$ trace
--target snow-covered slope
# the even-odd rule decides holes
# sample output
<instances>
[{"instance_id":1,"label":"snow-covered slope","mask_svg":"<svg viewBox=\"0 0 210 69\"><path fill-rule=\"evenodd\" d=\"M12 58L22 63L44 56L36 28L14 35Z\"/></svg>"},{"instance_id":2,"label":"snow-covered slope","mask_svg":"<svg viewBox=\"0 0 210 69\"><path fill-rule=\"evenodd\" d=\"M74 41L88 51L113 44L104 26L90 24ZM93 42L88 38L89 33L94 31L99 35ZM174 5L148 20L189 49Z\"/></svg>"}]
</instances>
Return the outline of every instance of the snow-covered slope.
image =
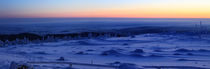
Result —
<instances>
[{"instance_id":1,"label":"snow-covered slope","mask_svg":"<svg viewBox=\"0 0 210 69\"><path fill-rule=\"evenodd\" d=\"M64 57L64 61L87 63L103 64L105 65L121 63L130 63L135 64L140 67L141 66L153 65L156 66L160 65L165 66L169 65L174 66L189 66L206 67L210 67L210 47L209 43L210 44L208 39L201 39L195 36L189 36L177 34L176 35L162 34L140 34L142 35L138 35L130 37L117 37L102 39L97 38L91 39L87 39L73 40L53 42L35 44L17 45L5 47L1 47L0 50L0 69L4 69L8 68L10 63L13 61L17 62L38 61L59 61L59 57ZM64 65L63 64L59 65L34 65L35 68L39 69L64 68L68 67L68 65ZM95 69L91 67L73 66L73 67L77 68L86 69ZM104 68L99 68L102 69Z\"/></svg>"}]
</instances>

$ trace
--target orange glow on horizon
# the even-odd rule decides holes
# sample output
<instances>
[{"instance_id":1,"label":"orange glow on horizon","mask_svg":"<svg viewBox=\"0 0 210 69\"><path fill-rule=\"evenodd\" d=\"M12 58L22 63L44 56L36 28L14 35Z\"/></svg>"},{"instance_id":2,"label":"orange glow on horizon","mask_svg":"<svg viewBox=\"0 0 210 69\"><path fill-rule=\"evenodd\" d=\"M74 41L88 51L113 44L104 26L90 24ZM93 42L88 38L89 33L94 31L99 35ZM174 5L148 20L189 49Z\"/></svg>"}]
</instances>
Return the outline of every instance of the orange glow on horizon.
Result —
<instances>
[{"instance_id":1,"label":"orange glow on horizon","mask_svg":"<svg viewBox=\"0 0 210 69\"><path fill-rule=\"evenodd\" d=\"M54 17L57 18L62 17L60 18L77 17L94 17L121 18L210 18L210 0L150 0L152 1L144 0L133 0L135 1L126 0L120 1L122 0L114 0L116 1L110 0L105 0L97 1L87 0L86 2L78 0L68 0L70 1L62 0L57 0L53 1L49 0L44 3L40 0L40 2L44 6L37 6L38 2L37 4L32 3L33 1L30 3L35 5L36 6L27 5L23 5L19 7L15 7L20 5L15 5L14 4L15 8L11 7L12 8L8 10L4 10L3 9L4 13L0 14L0 17L14 17L33 18L37 18L41 17L46 18ZM60 4L58 3L56 2L60 2ZM48 3L51 2L53 3Z\"/></svg>"},{"instance_id":2,"label":"orange glow on horizon","mask_svg":"<svg viewBox=\"0 0 210 69\"><path fill-rule=\"evenodd\" d=\"M39 17L37 18L41 17L45 18L55 17L59 18L59 17L63 18L74 17L97 17L118 18L210 18L210 9L202 10L203 9L198 10L192 9L181 9L177 10L172 8L173 9L165 8L159 8L147 9L143 8L137 9L139 8L136 8L132 9L108 9L100 10L84 11L79 11L73 12L68 10L64 11L61 12L61 11L48 12L32 14L18 15L12 15L8 17L26 17L24 18L31 17ZM145 10L142 10L143 9Z\"/></svg>"}]
</instances>

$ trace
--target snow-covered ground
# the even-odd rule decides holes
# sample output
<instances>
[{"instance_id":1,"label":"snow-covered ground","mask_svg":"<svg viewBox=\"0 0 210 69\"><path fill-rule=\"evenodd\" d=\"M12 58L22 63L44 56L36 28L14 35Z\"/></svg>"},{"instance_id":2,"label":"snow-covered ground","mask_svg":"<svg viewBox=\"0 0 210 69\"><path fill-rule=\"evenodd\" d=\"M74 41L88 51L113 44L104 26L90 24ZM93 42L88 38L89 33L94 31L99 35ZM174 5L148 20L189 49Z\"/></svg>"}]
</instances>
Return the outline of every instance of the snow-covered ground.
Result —
<instances>
[{"instance_id":1,"label":"snow-covered ground","mask_svg":"<svg viewBox=\"0 0 210 69\"><path fill-rule=\"evenodd\" d=\"M195 36L177 35L155 34L143 34L141 35L137 35L134 37L117 37L102 39L88 39L74 40L54 42L37 44L18 45L5 47L1 47L0 50L0 69L4 69L8 68L10 63L13 61L17 62L38 61L59 61L59 57L64 57L64 61L68 62L90 63L97 64L101 64L105 65L121 63L130 63L135 64L140 67L141 66L160 66L158 65L165 66L187 66L206 67L210 68L210 44L210 40L206 38L201 39ZM35 68L40 69L60 69L68 67L69 66L64 64L58 65L52 64L50 65L34 65ZM91 67L73 66L74 68L87 69L95 69ZM102 69L104 68L96 67L94 68L98 68Z\"/></svg>"}]
</instances>

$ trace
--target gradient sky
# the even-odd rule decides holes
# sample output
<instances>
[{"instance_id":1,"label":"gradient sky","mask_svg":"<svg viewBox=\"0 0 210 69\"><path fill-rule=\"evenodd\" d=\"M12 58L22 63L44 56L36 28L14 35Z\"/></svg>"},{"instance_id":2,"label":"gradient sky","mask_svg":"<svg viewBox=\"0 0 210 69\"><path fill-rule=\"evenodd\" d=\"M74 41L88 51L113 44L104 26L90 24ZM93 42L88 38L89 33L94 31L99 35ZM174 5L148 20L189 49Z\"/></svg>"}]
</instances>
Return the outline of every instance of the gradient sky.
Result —
<instances>
[{"instance_id":1,"label":"gradient sky","mask_svg":"<svg viewBox=\"0 0 210 69\"><path fill-rule=\"evenodd\" d=\"M210 18L210 0L0 0L0 17L3 18L8 17L23 18L44 17L116 17L145 18Z\"/></svg>"}]
</instances>

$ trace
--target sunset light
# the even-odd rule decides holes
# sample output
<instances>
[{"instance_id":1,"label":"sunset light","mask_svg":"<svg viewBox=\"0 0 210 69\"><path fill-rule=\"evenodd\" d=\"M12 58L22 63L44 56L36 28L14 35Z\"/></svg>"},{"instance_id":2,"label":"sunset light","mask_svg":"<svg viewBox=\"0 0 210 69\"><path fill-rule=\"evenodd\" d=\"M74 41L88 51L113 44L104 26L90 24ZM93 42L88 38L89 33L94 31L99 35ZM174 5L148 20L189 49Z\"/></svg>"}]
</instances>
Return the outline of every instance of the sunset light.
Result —
<instances>
[{"instance_id":1,"label":"sunset light","mask_svg":"<svg viewBox=\"0 0 210 69\"><path fill-rule=\"evenodd\" d=\"M0 17L3 18L8 17L23 18L44 17L112 17L133 18L210 18L210 0L52 0L2 0L0 2Z\"/></svg>"}]
</instances>

